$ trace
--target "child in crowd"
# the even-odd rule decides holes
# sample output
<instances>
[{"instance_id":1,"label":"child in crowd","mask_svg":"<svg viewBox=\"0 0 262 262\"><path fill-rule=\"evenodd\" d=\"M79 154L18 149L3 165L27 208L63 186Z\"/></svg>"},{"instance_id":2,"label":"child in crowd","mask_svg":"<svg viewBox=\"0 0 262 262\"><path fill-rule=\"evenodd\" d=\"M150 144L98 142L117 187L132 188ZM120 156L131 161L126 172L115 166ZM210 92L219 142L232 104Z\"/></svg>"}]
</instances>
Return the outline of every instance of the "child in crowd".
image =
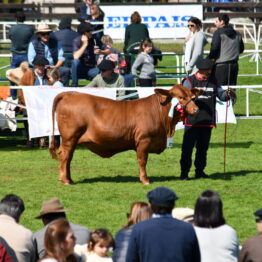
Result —
<instances>
[{"instance_id":1,"label":"child in crowd","mask_svg":"<svg viewBox=\"0 0 262 262\"><path fill-rule=\"evenodd\" d=\"M51 85L55 87L62 87L64 86L62 82L61 81L59 70L56 68L52 68L54 69L47 70L47 77L49 85Z\"/></svg>"},{"instance_id":2,"label":"child in crowd","mask_svg":"<svg viewBox=\"0 0 262 262\"><path fill-rule=\"evenodd\" d=\"M99 65L103 59L107 59L113 61L116 65L114 72L120 74L124 77L125 81L125 87L130 87L134 86L133 76L131 74L127 74L126 71L127 67L125 62L125 58L121 57L120 51L113 47L113 42L112 38L108 35L103 35L105 36L102 36L101 40L103 44L101 49L97 49L93 52L98 55L97 65Z\"/></svg>"},{"instance_id":3,"label":"child in crowd","mask_svg":"<svg viewBox=\"0 0 262 262\"><path fill-rule=\"evenodd\" d=\"M96 229L92 231L91 230L90 237L88 244L84 245L76 245L74 250L76 254L82 256L82 261L87 262L113 262L112 258L108 256L108 252L110 251L110 248L114 248L115 245L114 240L111 234L105 229Z\"/></svg>"},{"instance_id":4,"label":"child in crowd","mask_svg":"<svg viewBox=\"0 0 262 262\"><path fill-rule=\"evenodd\" d=\"M120 57L120 52L116 49L111 46L113 46L113 42L112 38L108 35L104 35L101 39L102 44L103 44L101 49L97 49L93 52L98 55L97 65L99 65L103 59L107 59L112 61L117 65L118 65ZM119 71L118 66L116 66L114 71L117 73L119 73Z\"/></svg>"},{"instance_id":5,"label":"child in crowd","mask_svg":"<svg viewBox=\"0 0 262 262\"><path fill-rule=\"evenodd\" d=\"M152 55L149 54L151 53L153 46L153 44L151 40L152 39L146 38L141 42L139 52L140 52L135 61L133 65L131 70L133 75L137 76L137 70L141 71L140 72L139 79L139 83L141 87L150 87L155 86L156 82L156 78L154 64L154 60Z\"/></svg>"}]
</instances>

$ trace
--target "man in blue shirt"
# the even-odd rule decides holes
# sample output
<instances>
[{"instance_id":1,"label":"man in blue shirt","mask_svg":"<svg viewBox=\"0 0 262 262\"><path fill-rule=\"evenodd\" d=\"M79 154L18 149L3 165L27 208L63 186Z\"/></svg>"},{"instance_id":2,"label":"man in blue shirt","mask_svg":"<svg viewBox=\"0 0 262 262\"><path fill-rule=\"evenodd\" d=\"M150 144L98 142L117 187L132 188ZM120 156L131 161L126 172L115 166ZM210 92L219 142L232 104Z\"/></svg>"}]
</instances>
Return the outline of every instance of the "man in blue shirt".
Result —
<instances>
[{"instance_id":1,"label":"man in blue shirt","mask_svg":"<svg viewBox=\"0 0 262 262\"><path fill-rule=\"evenodd\" d=\"M66 67L62 66L64 62L65 58L64 57L64 52L61 46L56 39L55 39L49 36L52 31L47 24L41 23L43 24L39 24L36 34L33 38L29 45L28 52L28 60L30 65L32 65L32 62L37 55L45 57L49 62L49 68L58 68L59 71L63 82L64 86L69 86L70 69Z\"/></svg>"},{"instance_id":2,"label":"man in blue shirt","mask_svg":"<svg viewBox=\"0 0 262 262\"><path fill-rule=\"evenodd\" d=\"M159 187L147 193L147 197L153 211L153 215L151 219L141 222L135 225L131 234L128 250L126 258L126 262L177 262L175 261L184 262L200 262L200 252L197 238L192 225L172 217L171 213L175 203L178 198L174 192L168 188L164 187Z\"/></svg>"}]
</instances>

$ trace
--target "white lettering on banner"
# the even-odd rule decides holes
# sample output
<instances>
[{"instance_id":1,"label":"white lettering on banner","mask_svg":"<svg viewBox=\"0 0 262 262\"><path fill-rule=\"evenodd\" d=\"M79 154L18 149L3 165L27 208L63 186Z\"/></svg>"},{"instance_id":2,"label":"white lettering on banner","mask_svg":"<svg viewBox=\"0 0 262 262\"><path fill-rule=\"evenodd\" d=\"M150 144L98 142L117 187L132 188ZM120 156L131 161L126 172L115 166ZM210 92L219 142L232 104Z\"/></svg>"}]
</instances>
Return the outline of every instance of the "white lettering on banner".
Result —
<instances>
[{"instance_id":1,"label":"white lettering on banner","mask_svg":"<svg viewBox=\"0 0 262 262\"><path fill-rule=\"evenodd\" d=\"M169 17L163 16L154 17L152 16L143 16L142 18L144 23L149 29L154 28L187 28L187 22L190 17L191 16L182 16L184 17L176 16ZM119 16L115 17L107 16L106 19L107 19L106 24L106 29L115 28L125 28L129 25L130 19L129 17L121 17Z\"/></svg>"},{"instance_id":2,"label":"white lettering on banner","mask_svg":"<svg viewBox=\"0 0 262 262\"><path fill-rule=\"evenodd\" d=\"M25 86L27 87L22 87L26 103L27 112L28 116L29 130L29 134L30 138L48 136L52 135L52 107L54 98L60 93L70 91L85 93L108 98L116 100L116 90L120 90L115 88L59 88L47 87ZM217 114L217 123L225 123L226 117L226 102L222 102L217 100L216 108ZM232 103L229 103L228 107L227 118L227 123L236 123L236 119L232 107ZM154 88L142 88L138 89L139 97L145 97L154 94ZM180 121L176 127L176 130L184 127ZM55 134L59 136L59 132L55 121Z\"/></svg>"},{"instance_id":3,"label":"white lettering on banner","mask_svg":"<svg viewBox=\"0 0 262 262\"><path fill-rule=\"evenodd\" d=\"M203 10L202 5L194 4L188 4L186 5L157 5L122 6L101 6L102 10L105 12L105 16L104 20L105 24L105 34L109 35L114 39L124 39L125 32L125 28L130 24L130 18L131 14L135 11L139 12L142 18L142 23L146 24L149 30L150 37L155 39L162 38L184 38L188 34L187 21L191 16L195 16L202 20L203 18Z\"/></svg>"}]
</instances>

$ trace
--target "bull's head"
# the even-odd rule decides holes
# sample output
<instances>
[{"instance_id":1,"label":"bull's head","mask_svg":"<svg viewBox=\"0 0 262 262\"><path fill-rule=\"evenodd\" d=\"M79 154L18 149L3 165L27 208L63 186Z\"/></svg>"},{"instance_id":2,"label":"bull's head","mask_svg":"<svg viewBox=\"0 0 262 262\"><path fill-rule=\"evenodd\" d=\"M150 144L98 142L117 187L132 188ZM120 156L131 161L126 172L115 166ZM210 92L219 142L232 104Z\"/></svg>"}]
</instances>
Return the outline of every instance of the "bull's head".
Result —
<instances>
[{"instance_id":1,"label":"bull's head","mask_svg":"<svg viewBox=\"0 0 262 262\"><path fill-rule=\"evenodd\" d=\"M196 114L199 110L195 103L194 102L194 98L199 94L199 90L197 89L189 89L179 84L175 85L173 88L169 90L159 89L155 89L155 93L159 95L159 99L161 104L165 106L169 104L168 108L172 107L170 102L173 98L177 99L175 108L177 109L172 111L170 116L170 111L168 114L170 117L166 117L166 123L167 137L171 137L174 135L175 129L176 124L183 119L186 114Z\"/></svg>"},{"instance_id":2,"label":"bull's head","mask_svg":"<svg viewBox=\"0 0 262 262\"><path fill-rule=\"evenodd\" d=\"M185 87L180 84L176 84L178 85L174 85L172 89L168 90L160 89L155 89L155 93L157 94L161 94L161 99L160 101L162 105L164 105L170 102L171 102L172 98L177 98L179 103L183 108L184 112L187 114L196 114L199 110L195 103L194 104L194 99L200 92L198 89L194 88L190 89Z\"/></svg>"}]
</instances>

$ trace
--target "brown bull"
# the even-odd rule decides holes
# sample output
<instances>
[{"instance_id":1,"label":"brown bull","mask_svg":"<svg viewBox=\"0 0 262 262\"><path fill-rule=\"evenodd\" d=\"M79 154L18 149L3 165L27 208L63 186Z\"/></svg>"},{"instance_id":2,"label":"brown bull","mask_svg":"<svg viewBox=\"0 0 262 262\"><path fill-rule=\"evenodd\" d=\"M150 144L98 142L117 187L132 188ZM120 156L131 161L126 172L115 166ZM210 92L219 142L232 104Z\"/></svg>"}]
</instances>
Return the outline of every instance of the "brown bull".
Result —
<instances>
[{"instance_id":1,"label":"brown bull","mask_svg":"<svg viewBox=\"0 0 262 262\"><path fill-rule=\"evenodd\" d=\"M65 184L73 184L70 173L70 163L77 144L83 144L93 152L105 158L113 156L114 154L128 150L136 150L139 167L140 181L144 184L150 184L146 172L146 166L149 153L155 153L159 154L165 150L167 137L173 135L175 126L180 119L180 113L174 110L173 118L168 117L172 98L176 97L185 110L189 114L194 114L199 110L192 99L196 90L191 90L186 88L181 85L175 85L172 89L168 90L160 89L155 89L155 94L148 97L130 101L116 101L109 99L81 93L73 92L65 92L57 95L54 100L52 112L53 124L54 130L54 114L56 113L57 122L62 141L58 151L60 163L60 180ZM57 158L53 134L50 150L52 157Z\"/></svg>"}]
</instances>

